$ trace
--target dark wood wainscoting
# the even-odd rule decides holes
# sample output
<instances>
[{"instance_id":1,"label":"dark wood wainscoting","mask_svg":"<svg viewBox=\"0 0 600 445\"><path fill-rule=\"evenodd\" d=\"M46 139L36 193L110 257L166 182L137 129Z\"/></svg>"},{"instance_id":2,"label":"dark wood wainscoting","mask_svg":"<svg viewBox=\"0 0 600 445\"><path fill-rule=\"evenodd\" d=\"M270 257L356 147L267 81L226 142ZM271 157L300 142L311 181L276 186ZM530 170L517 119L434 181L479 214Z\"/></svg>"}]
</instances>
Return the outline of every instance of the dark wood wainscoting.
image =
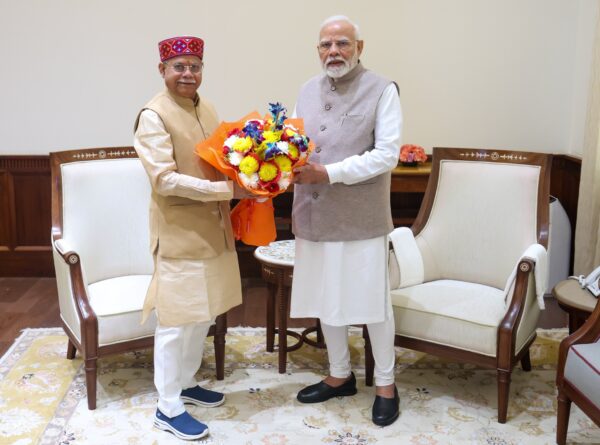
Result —
<instances>
[{"instance_id":1,"label":"dark wood wainscoting","mask_svg":"<svg viewBox=\"0 0 600 445\"><path fill-rule=\"evenodd\" d=\"M0 156L0 277L35 277L54 276L50 245L51 212L50 177L49 156ZM411 172L396 172L392 184L392 211L395 225L410 225L416 216L423 196L427 180L427 174L417 171ZM552 164L551 194L559 199L569 217L574 235L577 214L581 161L574 157L563 155L556 155ZM279 239L291 239L290 222L292 197L289 192L275 199L276 220ZM239 244L238 248L242 277L259 277L260 271L258 263L252 256L253 248Z\"/></svg>"},{"instance_id":2,"label":"dark wood wainscoting","mask_svg":"<svg viewBox=\"0 0 600 445\"><path fill-rule=\"evenodd\" d=\"M571 226L571 250L569 274L573 273L575 229L577 221L577 212L581 170L581 160L572 156L562 155L554 155L553 160L551 174L550 194L558 199L565 210L568 216Z\"/></svg>"},{"instance_id":3,"label":"dark wood wainscoting","mask_svg":"<svg viewBox=\"0 0 600 445\"><path fill-rule=\"evenodd\" d=\"M50 250L51 205L49 156L0 156L0 276L54 276Z\"/></svg>"}]
</instances>

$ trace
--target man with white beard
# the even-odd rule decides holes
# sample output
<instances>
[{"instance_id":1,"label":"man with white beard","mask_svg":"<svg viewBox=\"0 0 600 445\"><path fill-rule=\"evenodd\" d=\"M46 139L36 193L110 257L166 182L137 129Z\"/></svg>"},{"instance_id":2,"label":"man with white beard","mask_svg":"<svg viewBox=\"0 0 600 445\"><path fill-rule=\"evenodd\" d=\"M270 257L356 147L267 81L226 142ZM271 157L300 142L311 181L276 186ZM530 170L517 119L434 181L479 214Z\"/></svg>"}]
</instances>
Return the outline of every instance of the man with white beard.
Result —
<instances>
[{"instance_id":1,"label":"man with white beard","mask_svg":"<svg viewBox=\"0 0 600 445\"><path fill-rule=\"evenodd\" d=\"M303 403L323 402L333 397L356 395L356 380L351 370L348 343L348 324L367 324L375 361L376 398L372 408L372 419L375 424L383 426L393 423L399 417L399 397L394 381L394 322L389 293L387 266L387 236L393 229L390 205L391 170L397 165L401 138L402 116L397 87L394 83L364 68L359 59L365 43L360 39L358 27L345 16L333 16L322 24L317 47L324 73L309 80L301 89L296 108L296 116L304 119L305 130L316 146L308 164L295 170L295 181L292 227L296 240L295 264L292 289L291 317L319 317L327 347L330 366L329 375L322 381L301 390L296 397Z\"/></svg>"}]
</instances>

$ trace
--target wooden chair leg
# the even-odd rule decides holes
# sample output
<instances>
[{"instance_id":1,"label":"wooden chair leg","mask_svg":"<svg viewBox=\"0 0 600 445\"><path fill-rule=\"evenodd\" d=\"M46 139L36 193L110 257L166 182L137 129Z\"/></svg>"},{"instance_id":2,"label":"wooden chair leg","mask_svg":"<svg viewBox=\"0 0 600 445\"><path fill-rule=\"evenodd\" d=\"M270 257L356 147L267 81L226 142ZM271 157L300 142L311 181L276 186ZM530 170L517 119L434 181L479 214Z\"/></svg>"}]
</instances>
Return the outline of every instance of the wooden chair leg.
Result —
<instances>
[{"instance_id":1,"label":"wooden chair leg","mask_svg":"<svg viewBox=\"0 0 600 445\"><path fill-rule=\"evenodd\" d=\"M221 314L216 318L215 323L215 334L213 338L215 355L215 360L216 374L217 380L223 380L224 378L225 345L226 342L225 337L227 330L227 318L226 314Z\"/></svg>"},{"instance_id":2,"label":"wooden chair leg","mask_svg":"<svg viewBox=\"0 0 600 445\"><path fill-rule=\"evenodd\" d=\"M531 368L530 352L529 347L526 352L522 357L520 363L521 361L521 366L523 370L527 372L531 371L532 367Z\"/></svg>"},{"instance_id":3,"label":"wooden chair leg","mask_svg":"<svg viewBox=\"0 0 600 445\"><path fill-rule=\"evenodd\" d=\"M560 388L557 397L558 401L557 412L557 426L556 441L558 445L565 445L566 441L569 419L570 415L571 401L564 393Z\"/></svg>"},{"instance_id":4,"label":"wooden chair leg","mask_svg":"<svg viewBox=\"0 0 600 445\"><path fill-rule=\"evenodd\" d=\"M366 386L373 386L374 366L375 365L369 336L368 331L367 325L363 325L363 336L365 343L365 382Z\"/></svg>"},{"instance_id":5,"label":"wooden chair leg","mask_svg":"<svg viewBox=\"0 0 600 445\"><path fill-rule=\"evenodd\" d=\"M511 371L497 369L498 393L498 423L506 423L507 418L508 404L509 393L510 389L511 375Z\"/></svg>"},{"instance_id":6,"label":"wooden chair leg","mask_svg":"<svg viewBox=\"0 0 600 445\"><path fill-rule=\"evenodd\" d=\"M96 410L96 393L97 371L97 358L95 357L93 358L85 359L86 386L87 391L88 407L89 410Z\"/></svg>"},{"instance_id":7,"label":"wooden chair leg","mask_svg":"<svg viewBox=\"0 0 600 445\"><path fill-rule=\"evenodd\" d=\"M74 358L76 354L76 348L74 344L71 340L72 339L68 339L68 343L67 348L66 358L70 360L74 359Z\"/></svg>"}]
</instances>

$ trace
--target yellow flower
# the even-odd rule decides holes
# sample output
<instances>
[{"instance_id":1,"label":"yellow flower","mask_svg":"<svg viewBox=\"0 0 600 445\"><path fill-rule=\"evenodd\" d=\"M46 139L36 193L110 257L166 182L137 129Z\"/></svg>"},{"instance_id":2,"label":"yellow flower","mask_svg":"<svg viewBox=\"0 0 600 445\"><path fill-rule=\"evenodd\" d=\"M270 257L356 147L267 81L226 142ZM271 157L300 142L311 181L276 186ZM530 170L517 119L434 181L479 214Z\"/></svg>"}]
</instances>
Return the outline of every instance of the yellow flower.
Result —
<instances>
[{"instance_id":1,"label":"yellow flower","mask_svg":"<svg viewBox=\"0 0 600 445\"><path fill-rule=\"evenodd\" d=\"M274 157L274 161L282 172L287 172L291 171L292 163L290 159L285 155L278 155Z\"/></svg>"},{"instance_id":2,"label":"yellow flower","mask_svg":"<svg viewBox=\"0 0 600 445\"><path fill-rule=\"evenodd\" d=\"M298 148L294 145L290 143L288 145L288 155L293 159L297 159L299 154Z\"/></svg>"},{"instance_id":3,"label":"yellow flower","mask_svg":"<svg viewBox=\"0 0 600 445\"><path fill-rule=\"evenodd\" d=\"M264 142L254 149L254 153L260 157L260 159L264 159L264 153L267 148L268 148L266 142Z\"/></svg>"},{"instance_id":4,"label":"yellow flower","mask_svg":"<svg viewBox=\"0 0 600 445\"><path fill-rule=\"evenodd\" d=\"M241 172L247 175L250 175L254 173L258 170L259 166L259 162L252 156L247 156L242 159L242 160L239 165L239 168Z\"/></svg>"},{"instance_id":5,"label":"yellow flower","mask_svg":"<svg viewBox=\"0 0 600 445\"><path fill-rule=\"evenodd\" d=\"M269 143L278 142L280 139L282 131L264 131L263 134L264 142L262 143Z\"/></svg>"},{"instance_id":6,"label":"yellow flower","mask_svg":"<svg viewBox=\"0 0 600 445\"><path fill-rule=\"evenodd\" d=\"M259 177L262 181L267 182L271 181L277 176L278 172L277 166L268 162L266 162L261 165L258 173Z\"/></svg>"},{"instance_id":7,"label":"yellow flower","mask_svg":"<svg viewBox=\"0 0 600 445\"><path fill-rule=\"evenodd\" d=\"M253 143L251 138L247 136L247 137L238 139L234 142L233 147L235 151L244 153L248 151L252 147Z\"/></svg>"}]
</instances>

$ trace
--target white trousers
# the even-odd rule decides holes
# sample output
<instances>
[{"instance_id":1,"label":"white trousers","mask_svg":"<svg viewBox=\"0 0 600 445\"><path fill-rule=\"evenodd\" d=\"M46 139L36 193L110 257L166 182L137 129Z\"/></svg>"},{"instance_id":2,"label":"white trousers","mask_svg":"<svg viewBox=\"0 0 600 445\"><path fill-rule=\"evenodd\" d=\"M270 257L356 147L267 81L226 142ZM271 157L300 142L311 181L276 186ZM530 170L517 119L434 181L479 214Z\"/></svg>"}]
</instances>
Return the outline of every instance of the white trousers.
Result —
<instances>
[{"instance_id":1,"label":"white trousers","mask_svg":"<svg viewBox=\"0 0 600 445\"><path fill-rule=\"evenodd\" d=\"M383 322L368 324L367 325L375 363L374 374L375 382L376 386L385 386L395 383L394 373L395 357L394 343L395 331L395 323L393 317ZM330 366L330 374L332 377L343 378L350 376L351 371L349 347L348 346L348 326L331 326L321 322L321 326L327 349Z\"/></svg>"},{"instance_id":2,"label":"white trousers","mask_svg":"<svg viewBox=\"0 0 600 445\"><path fill-rule=\"evenodd\" d=\"M180 396L182 390L196 386L197 382L194 377L201 364L203 353L204 343L209 329L214 322L192 323L175 327L166 327L157 325L154 342L154 381L158 394L158 409L168 417L174 417L183 413L185 408Z\"/></svg>"}]
</instances>

